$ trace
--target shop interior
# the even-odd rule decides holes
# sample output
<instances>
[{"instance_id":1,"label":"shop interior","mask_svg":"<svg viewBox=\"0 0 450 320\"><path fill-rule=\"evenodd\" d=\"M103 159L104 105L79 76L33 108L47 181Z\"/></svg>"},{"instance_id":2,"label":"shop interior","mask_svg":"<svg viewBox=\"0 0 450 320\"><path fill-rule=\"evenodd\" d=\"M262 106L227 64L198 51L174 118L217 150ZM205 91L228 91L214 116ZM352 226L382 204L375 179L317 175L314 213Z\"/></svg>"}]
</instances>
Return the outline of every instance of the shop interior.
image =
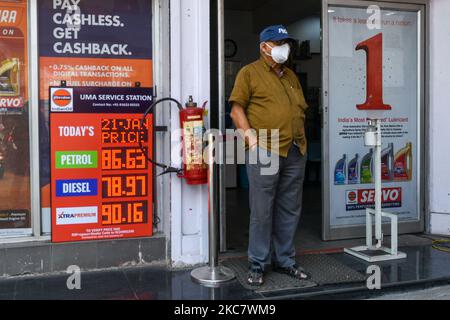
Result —
<instances>
[{"instance_id":1,"label":"shop interior","mask_svg":"<svg viewBox=\"0 0 450 320\"><path fill-rule=\"evenodd\" d=\"M305 129L308 141L308 155L303 196L303 209L296 240L296 248L301 252L320 249L325 245L321 239L322 218L321 161L321 119L319 110L320 102L321 72L321 6L320 1L314 0L295 1L285 0L254 0L250 1L230 0L225 0L225 77L226 97L230 96L237 73L243 66L258 59L260 55L259 50L259 34L267 25L282 24L286 26L291 36L297 40L293 45L289 66L298 76L304 92L309 108L306 115ZM226 205L227 253L245 253L248 245L248 229L250 212L248 204L248 182L245 165L226 165ZM233 124L229 114L232 108L227 102L226 107L226 128L233 128Z\"/></svg>"}]
</instances>

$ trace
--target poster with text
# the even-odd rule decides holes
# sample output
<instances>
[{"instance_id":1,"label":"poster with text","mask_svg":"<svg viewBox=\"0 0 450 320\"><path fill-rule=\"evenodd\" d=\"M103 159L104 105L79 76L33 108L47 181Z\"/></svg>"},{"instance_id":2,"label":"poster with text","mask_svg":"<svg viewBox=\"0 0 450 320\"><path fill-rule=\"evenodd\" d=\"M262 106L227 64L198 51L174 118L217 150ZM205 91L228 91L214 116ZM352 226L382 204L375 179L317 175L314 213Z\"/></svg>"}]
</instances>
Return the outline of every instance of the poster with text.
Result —
<instances>
[{"instance_id":1,"label":"poster with text","mask_svg":"<svg viewBox=\"0 0 450 320\"><path fill-rule=\"evenodd\" d=\"M29 66L28 61L28 12L27 1L0 1L0 238L32 236L31 209L29 126L28 79Z\"/></svg>"},{"instance_id":2,"label":"poster with text","mask_svg":"<svg viewBox=\"0 0 450 320\"><path fill-rule=\"evenodd\" d=\"M28 30L28 18L27 5L26 1L0 1L0 114L21 114L28 99L28 38L27 34Z\"/></svg>"},{"instance_id":3,"label":"poster with text","mask_svg":"<svg viewBox=\"0 0 450 320\"><path fill-rule=\"evenodd\" d=\"M374 150L364 146L364 133L367 127L368 112L362 109L373 106L386 110L380 113L382 121L382 152L383 210L399 214L400 222L419 220L418 194L420 154L419 135L419 85L418 17L417 13L391 10L382 10L379 28L369 28L367 22L370 15L365 8L330 7L329 14L330 92L329 127L331 132L329 145L330 199L330 223L332 228L365 225L366 208L374 208L375 201L374 178Z\"/></svg>"},{"instance_id":4,"label":"poster with text","mask_svg":"<svg viewBox=\"0 0 450 320\"><path fill-rule=\"evenodd\" d=\"M41 141L41 196L42 208L47 208L46 213L50 212L50 175L48 101L49 87L54 86L59 86L64 79L69 87L134 87L138 81L142 87L153 87L152 42L152 1L144 0L40 0L38 4L40 80L41 119L40 123Z\"/></svg>"}]
</instances>

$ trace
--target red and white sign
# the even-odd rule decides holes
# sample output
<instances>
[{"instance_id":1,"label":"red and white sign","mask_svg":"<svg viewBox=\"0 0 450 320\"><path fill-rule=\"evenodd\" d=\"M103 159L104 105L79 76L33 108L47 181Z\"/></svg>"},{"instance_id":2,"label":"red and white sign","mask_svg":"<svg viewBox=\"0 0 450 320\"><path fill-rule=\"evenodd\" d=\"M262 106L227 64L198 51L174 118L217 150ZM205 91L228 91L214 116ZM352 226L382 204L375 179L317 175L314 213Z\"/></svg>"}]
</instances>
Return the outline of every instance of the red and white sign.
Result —
<instances>
[{"instance_id":1,"label":"red and white sign","mask_svg":"<svg viewBox=\"0 0 450 320\"><path fill-rule=\"evenodd\" d=\"M51 88L51 111L54 112L73 112L73 88Z\"/></svg>"},{"instance_id":2,"label":"red and white sign","mask_svg":"<svg viewBox=\"0 0 450 320\"><path fill-rule=\"evenodd\" d=\"M375 189L363 189L359 190L350 190L346 192L346 211L354 211L361 210L369 208L373 208L375 204ZM382 193L382 208L400 208L402 205L402 188L383 188Z\"/></svg>"},{"instance_id":3,"label":"red and white sign","mask_svg":"<svg viewBox=\"0 0 450 320\"><path fill-rule=\"evenodd\" d=\"M14 97L12 98L0 98L0 108L15 109L19 109L23 108L24 104L24 99L21 97Z\"/></svg>"}]
</instances>

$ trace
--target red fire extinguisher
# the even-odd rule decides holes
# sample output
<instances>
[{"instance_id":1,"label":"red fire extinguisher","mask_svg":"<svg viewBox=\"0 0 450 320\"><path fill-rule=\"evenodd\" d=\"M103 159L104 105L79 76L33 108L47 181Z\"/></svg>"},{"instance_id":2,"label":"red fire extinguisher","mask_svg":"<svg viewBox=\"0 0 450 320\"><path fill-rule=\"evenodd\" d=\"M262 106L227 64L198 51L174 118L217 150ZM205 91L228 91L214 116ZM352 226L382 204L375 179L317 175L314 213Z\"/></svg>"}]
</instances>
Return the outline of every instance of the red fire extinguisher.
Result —
<instances>
[{"instance_id":1,"label":"red fire extinguisher","mask_svg":"<svg viewBox=\"0 0 450 320\"><path fill-rule=\"evenodd\" d=\"M144 123L146 118L156 105L163 102L168 101L176 103L178 107L180 116L180 124L182 131L183 169L177 169L163 164L159 164L149 157L143 146L141 141L139 141L141 149L147 156L148 161L165 171L160 175L176 173L178 177L186 179L187 184L192 185L208 184L208 169L203 157L205 147L203 137L205 132L204 119L205 110L207 102L203 104L202 108L198 107L191 95L184 109L179 101L171 98L164 98L153 103L145 113L141 122L141 128L144 128Z\"/></svg>"},{"instance_id":2,"label":"red fire extinguisher","mask_svg":"<svg viewBox=\"0 0 450 320\"><path fill-rule=\"evenodd\" d=\"M183 177L189 185L198 185L207 183L207 167L203 158L204 150L204 131L205 133L204 118L205 109L207 101L205 102L202 108L197 107L197 103L194 102L191 95L184 109L180 111L180 125L182 129L183 161Z\"/></svg>"}]
</instances>

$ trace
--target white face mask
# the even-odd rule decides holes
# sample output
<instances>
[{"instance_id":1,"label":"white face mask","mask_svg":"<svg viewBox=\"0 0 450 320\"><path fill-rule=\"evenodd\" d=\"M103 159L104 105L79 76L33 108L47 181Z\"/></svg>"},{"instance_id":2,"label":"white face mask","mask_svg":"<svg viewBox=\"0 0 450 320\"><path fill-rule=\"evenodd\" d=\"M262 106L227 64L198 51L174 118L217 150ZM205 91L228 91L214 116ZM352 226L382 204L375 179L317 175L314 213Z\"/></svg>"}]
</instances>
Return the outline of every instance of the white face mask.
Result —
<instances>
[{"instance_id":1,"label":"white face mask","mask_svg":"<svg viewBox=\"0 0 450 320\"><path fill-rule=\"evenodd\" d=\"M271 53L265 53L269 56L271 56L274 61L279 64L283 64L288 60L290 52L290 47L287 43L280 46L273 47L266 43L271 49Z\"/></svg>"}]
</instances>

